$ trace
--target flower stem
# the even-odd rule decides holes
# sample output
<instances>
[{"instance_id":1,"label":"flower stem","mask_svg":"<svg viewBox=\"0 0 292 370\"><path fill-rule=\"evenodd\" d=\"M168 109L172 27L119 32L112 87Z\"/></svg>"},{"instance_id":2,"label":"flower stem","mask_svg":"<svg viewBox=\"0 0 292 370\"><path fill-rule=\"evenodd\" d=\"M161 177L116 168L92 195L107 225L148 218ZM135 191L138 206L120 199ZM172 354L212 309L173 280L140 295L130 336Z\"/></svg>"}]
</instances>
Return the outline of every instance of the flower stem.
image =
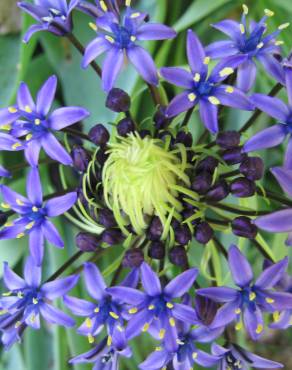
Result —
<instances>
[{"instance_id":1,"label":"flower stem","mask_svg":"<svg viewBox=\"0 0 292 370\"><path fill-rule=\"evenodd\" d=\"M78 251L68 260L52 275L45 281L48 282L55 280L58 277L77 260L82 256L84 252L82 251Z\"/></svg>"}]
</instances>

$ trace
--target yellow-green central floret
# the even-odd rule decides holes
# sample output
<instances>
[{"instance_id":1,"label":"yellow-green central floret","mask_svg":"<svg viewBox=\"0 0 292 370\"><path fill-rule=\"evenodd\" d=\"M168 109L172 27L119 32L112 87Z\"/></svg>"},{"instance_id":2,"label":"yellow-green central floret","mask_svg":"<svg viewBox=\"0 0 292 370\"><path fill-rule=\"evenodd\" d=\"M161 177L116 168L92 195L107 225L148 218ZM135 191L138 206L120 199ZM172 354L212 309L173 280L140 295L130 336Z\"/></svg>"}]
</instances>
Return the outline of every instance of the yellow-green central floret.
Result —
<instances>
[{"instance_id":1,"label":"yellow-green central floret","mask_svg":"<svg viewBox=\"0 0 292 370\"><path fill-rule=\"evenodd\" d=\"M104 196L108 207L112 209L119 225L124 232L126 231L124 226L130 223L137 234L141 234L147 226L146 215L158 215L164 225L168 215L172 209L181 211L181 204L176 198L178 192L174 189L178 183L182 183L189 184L189 178L184 172L187 166L185 158L185 153L182 148L172 151L168 151L165 147L165 143L160 140L147 137L142 139L138 134L132 134L125 138L119 138L117 143L111 144L108 152L109 156L104 166L103 175Z\"/></svg>"}]
</instances>

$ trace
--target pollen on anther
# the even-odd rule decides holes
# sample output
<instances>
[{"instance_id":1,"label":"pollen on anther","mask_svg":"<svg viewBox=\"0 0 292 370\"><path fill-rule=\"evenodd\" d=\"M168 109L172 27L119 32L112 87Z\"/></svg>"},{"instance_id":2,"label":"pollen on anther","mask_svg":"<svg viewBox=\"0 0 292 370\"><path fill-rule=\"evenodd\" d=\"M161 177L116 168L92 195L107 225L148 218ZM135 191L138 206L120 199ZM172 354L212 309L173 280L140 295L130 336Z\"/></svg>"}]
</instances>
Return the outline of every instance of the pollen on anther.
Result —
<instances>
[{"instance_id":1,"label":"pollen on anther","mask_svg":"<svg viewBox=\"0 0 292 370\"><path fill-rule=\"evenodd\" d=\"M166 332L165 329L161 329L159 332L159 339L164 339L165 333Z\"/></svg>"},{"instance_id":2,"label":"pollen on anther","mask_svg":"<svg viewBox=\"0 0 292 370\"><path fill-rule=\"evenodd\" d=\"M85 323L87 328L91 328L92 326L92 322L90 318L86 318Z\"/></svg>"},{"instance_id":3,"label":"pollen on anther","mask_svg":"<svg viewBox=\"0 0 292 370\"><path fill-rule=\"evenodd\" d=\"M257 334L261 334L264 328L262 324L258 324L256 331Z\"/></svg>"},{"instance_id":4,"label":"pollen on anther","mask_svg":"<svg viewBox=\"0 0 292 370\"><path fill-rule=\"evenodd\" d=\"M38 212L38 208L35 206L33 206L32 209L33 212Z\"/></svg>"},{"instance_id":5,"label":"pollen on anther","mask_svg":"<svg viewBox=\"0 0 292 370\"><path fill-rule=\"evenodd\" d=\"M94 343L94 338L91 334L88 334L87 338L88 336L88 341L90 344Z\"/></svg>"},{"instance_id":6,"label":"pollen on anther","mask_svg":"<svg viewBox=\"0 0 292 370\"><path fill-rule=\"evenodd\" d=\"M125 4L128 8L131 4L131 0L126 0L125 3Z\"/></svg>"},{"instance_id":7,"label":"pollen on anther","mask_svg":"<svg viewBox=\"0 0 292 370\"><path fill-rule=\"evenodd\" d=\"M108 35L107 36L106 34L105 39L111 43L114 43L115 39L114 41L114 38Z\"/></svg>"},{"instance_id":8,"label":"pollen on anther","mask_svg":"<svg viewBox=\"0 0 292 370\"><path fill-rule=\"evenodd\" d=\"M16 203L20 206L23 206L24 204L24 202L22 200L18 199L16 199Z\"/></svg>"},{"instance_id":9,"label":"pollen on anther","mask_svg":"<svg viewBox=\"0 0 292 370\"><path fill-rule=\"evenodd\" d=\"M274 12L268 9L264 9L264 12L267 17L271 17L274 16Z\"/></svg>"},{"instance_id":10,"label":"pollen on anther","mask_svg":"<svg viewBox=\"0 0 292 370\"><path fill-rule=\"evenodd\" d=\"M28 113L32 113L32 109L27 105L25 107L25 111Z\"/></svg>"},{"instance_id":11,"label":"pollen on anther","mask_svg":"<svg viewBox=\"0 0 292 370\"><path fill-rule=\"evenodd\" d=\"M32 300L34 305L37 305L38 303L38 299L37 298L33 298L33 300Z\"/></svg>"},{"instance_id":12,"label":"pollen on anther","mask_svg":"<svg viewBox=\"0 0 292 370\"><path fill-rule=\"evenodd\" d=\"M175 327L175 320L172 316L169 320L169 323L171 327Z\"/></svg>"},{"instance_id":13,"label":"pollen on anther","mask_svg":"<svg viewBox=\"0 0 292 370\"><path fill-rule=\"evenodd\" d=\"M261 49L264 45L263 41L262 43L261 41L257 46L258 49Z\"/></svg>"},{"instance_id":14,"label":"pollen on anther","mask_svg":"<svg viewBox=\"0 0 292 370\"><path fill-rule=\"evenodd\" d=\"M9 107L8 109L9 113L13 113L12 114L17 112L18 111L17 108L13 107Z\"/></svg>"},{"instance_id":15,"label":"pollen on anther","mask_svg":"<svg viewBox=\"0 0 292 370\"><path fill-rule=\"evenodd\" d=\"M115 312L111 311L110 313L109 311L110 316L116 320L120 319L119 318L119 314L118 316Z\"/></svg>"},{"instance_id":16,"label":"pollen on anther","mask_svg":"<svg viewBox=\"0 0 292 370\"><path fill-rule=\"evenodd\" d=\"M132 308L127 311L131 314L134 314L138 312L138 309L136 308Z\"/></svg>"},{"instance_id":17,"label":"pollen on anther","mask_svg":"<svg viewBox=\"0 0 292 370\"><path fill-rule=\"evenodd\" d=\"M136 13L132 13L130 17L134 19L134 18L138 18L140 15L140 13L138 12L134 12Z\"/></svg>"},{"instance_id":18,"label":"pollen on anther","mask_svg":"<svg viewBox=\"0 0 292 370\"><path fill-rule=\"evenodd\" d=\"M254 301L256 297L256 294L253 292L251 292L249 296L249 300L252 301Z\"/></svg>"},{"instance_id":19,"label":"pollen on anther","mask_svg":"<svg viewBox=\"0 0 292 370\"><path fill-rule=\"evenodd\" d=\"M243 24L240 24L239 28L240 26L240 31L243 35L245 32L245 28Z\"/></svg>"},{"instance_id":20,"label":"pollen on anther","mask_svg":"<svg viewBox=\"0 0 292 370\"><path fill-rule=\"evenodd\" d=\"M236 331L240 331L241 330L243 325L242 326L242 322L240 322L236 324L235 327Z\"/></svg>"},{"instance_id":21,"label":"pollen on anther","mask_svg":"<svg viewBox=\"0 0 292 370\"><path fill-rule=\"evenodd\" d=\"M99 313L100 310L99 307L95 308L94 311L95 313Z\"/></svg>"},{"instance_id":22,"label":"pollen on anther","mask_svg":"<svg viewBox=\"0 0 292 370\"><path fill-rule=\"evenodd\" d=\"M223 77L227 76L233 73L234 71L234 69L230 67L226 67L222 69L219 73L220 76Z\"/></svg>"},{"instance_id":23,"label":"pollen on anther","mask_svg":"<svg viewBox=\"0 0 292 370\"><path fill-rule=\"evenodd\" d=\"M267 303L272 304L276 301L275 300L271 298L267 297L266 300Z\"/></svg>"},{"instance_id":24,"label":"pollen on anther","mask_svg":"<svg viewBox=\"0 0 292 370\"><path fill-rule=\"evenodd\" d=\"M18 239L19 239L25 236L25 234L24 233L20 233L15 237Z\"/></svg>"},{"instance_id":25,"label":"pollen on anther","mask_svg":"<svg viewBox=\"0 0 292 370\"><path fill-rule=\"evenodd\" d=\"M152 304L148 306L148 310L154 310L155 308L156 307Z\"/></svg>"},{"instance_id":26,"label":"pollen on anther","mask_svg":"<svg viewBox=\"0 0 292 370\"><path fill-rule=\"evenodd\" d=\"M201 77L199 73L195 73L195 74L194 78L193 78L195 82L199 82L201 78Z\"/></svg>"},{"instance_id":27,"label":"pollen on anther","mask_svg":"<svg viewBox=\"0 0 292 370\"><path fill-rule=\"evenodd\" d=\"M287 29L285 28L289 27L290 23L286 22L288 23L285 23L279 26L278 29L280 30Z\"/></svg>"},{"instance_id":28,"label":"pollen on anther","mask_svg":"<svg viewBox=\"0 0 292 370\"><path fill-rule=\"evenodd\" d=\"M241 314L241 309L239 308L238 307L235 311L235 312L237 315Z\"/></svg>"},{"instance_id":29,"label":"pollen on anther","mask_svg":"<svg viewBox=\"0 0 292 370\"><path fill-rule=\"evenodd\" d=\"M219 99L214 96L209 96L208 99L211 104L215 105L219 105L220 103Z\"/></svg>"},{"instance_id":30,"label":"pollen on anther","mask_svg":"<svg viewBox=\"0 0 292 370\"><path fill-rule=\"evenodd\" d=\"M188 98L190 102L194 102L196 98L196 95L194 93L190 93L189 95L188 93Z\"/></svg>"},{"instance_id":31,"label":"pollen on anther","mask_svg":"<svg viewBox=\"0 0 292 370\"><path fill-rule=\"evenodd\" d=\"M98 29L96 24L92 22L89 22L89 26L92 30L97 31L97 29Z\"/></svg>"},{"instance_id":32,"label":"pollen on anther","mask_svg":"<svg viewBox=\"0 0 292 370\"><path fill-rule=\"evenodd\" d=\"M15 150L19 147L21 147L21 144L20 143L16 143L12 145L12 149Z\"/></svg>"},{"instance_id":33,"label":"pollen on anther","mask_svg":"<svg viewBox=\"0 0 292 370\"><path fill-rule=\"evenodd\" d=\"M168 303L166 304L167 308L171 309L175 306L170 302L166 302Z\"/></svg>"},{"instance_id":34,"label":"pollen on anther","mask_svg":"<svg viewBox=\"0 0 292 370\"><path fill-rule=\"evenodd\" d=\"M247 6L248 5L243 4L242 6L244 14L247 15L249 11L249 10Z\"/></svg>"},{"instance_id":35,"label":"pollen on anther","mask_svg":"<svg viewBox=\"0 0 292 370\"><path fill-rule=\"evenodd\" d=\"M283 43L285 42L281 40L277 40L276 42L275 40L275 45L278 46L285 44Z\"/></svg>"},{"instance_id":36,"label":"pollen on anther","mask_svg":"<svg viewBox=\"0 0 292 370\"><path fill-rule=\"evenodd\" d=\"M1 207L7 209L11 208L10 207L10 205L6 203L1 203Z\"/></svg>"},{"instance_id":37,"label":"pollen on anther","mask_svg":"<svg viewBox=\"0 0 292 370\"><path fill-rule=\"evenodd\" d=\"M101 9L105 12L107 12L108 9L106 3L102 0L101 2L100 0L100 5Z\"/></svg>"},{"instance_id":38,"label":"pollen on anther","mask_svg":"<svg viewBox=\"0 0 292 370\"><path fill-rule=\"evenodd\" d=\"M198 354L197 352L193 352L192 354L192 358L195 360L196 358L197 360Z\"/></svg>"},{"instance_id":39,"label":"pollen on anther","mask_svg":"<svg viewBox=\"0 0 292 370\"><path fill-rule=\"evenodd\" d=\"M227 86L225 90L227 93L233 93L234 92L234 88L231 86Z\"/></svg>"},{"instance_id":40,"label":"pollen on anther","mask_svg":"<svg viewBox=\"0 0 292 370\"><path fill-rule=\"evenodd\" d=\"M142 329L143 332L149 331L148 330L150 326L149 323L148 323L144 324L144 325Z\"/></svg>"},{"instance_id":41,"label":"pollen on anther","mask_svg":"<svg viewBox=\"0 0 292 370\"><path fill-rule=\"evenodd\" d=\"M203 62L206 66L207 65L210 63L211 58L207 56L208 57L205 57Z\"/></svg>"},{"instance_id":42,"label":"pollen on anther","mask_svg":"<svg viewBox=\"0 0 292 370\"><path fill-rule=\"evenodd\" d=\"M34 125L40 125L41 121L40 119L35 119L34 123L36 124Z\"/></svg>"},{"instance_id":43,"label":"pollen on anther","mask_svg":"<svg viewBox=\"0 0 292 370\"><path fill-rule=\"evenodd\" d=\"M34 136L32 134L28 134L27 136L26 134L26 141L28 141Z\"/></svg>"}]
</instances>

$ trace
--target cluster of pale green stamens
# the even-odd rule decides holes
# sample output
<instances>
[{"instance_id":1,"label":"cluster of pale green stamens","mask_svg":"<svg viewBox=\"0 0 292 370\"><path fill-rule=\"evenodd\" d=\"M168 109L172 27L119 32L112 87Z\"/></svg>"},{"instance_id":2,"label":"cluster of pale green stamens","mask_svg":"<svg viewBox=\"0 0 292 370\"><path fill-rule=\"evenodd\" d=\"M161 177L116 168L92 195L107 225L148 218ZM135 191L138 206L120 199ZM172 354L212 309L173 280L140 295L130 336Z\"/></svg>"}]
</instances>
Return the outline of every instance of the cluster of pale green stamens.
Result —
<instances>
[{"instance_id":1,"label":"cluster of pale green stamens","mask_svg":"<svg viewBox=\"0 0 292 370\"><path fill-rule=\"evenodd\" d=\"M182 206L177 197L178 193L175 186L180 182L186 186L190 186L190 181L185 172L188 166L186 159L186 149L181 145L177 150L169 151L167 145L160 140L147 137L143 139L136 133L124 138L118 138L117 142L110 145L108 152L109 156L103 168L103 178L104 196L106 204L113 212L119 226L124 233L129 234L125 226L131 223L136 233L140 235L147 228L148 224L144 216L150 216L157 215L164 226L167 222L168 216L171 212L176 211L181 212Z\"/></svg>"}]
</instances>

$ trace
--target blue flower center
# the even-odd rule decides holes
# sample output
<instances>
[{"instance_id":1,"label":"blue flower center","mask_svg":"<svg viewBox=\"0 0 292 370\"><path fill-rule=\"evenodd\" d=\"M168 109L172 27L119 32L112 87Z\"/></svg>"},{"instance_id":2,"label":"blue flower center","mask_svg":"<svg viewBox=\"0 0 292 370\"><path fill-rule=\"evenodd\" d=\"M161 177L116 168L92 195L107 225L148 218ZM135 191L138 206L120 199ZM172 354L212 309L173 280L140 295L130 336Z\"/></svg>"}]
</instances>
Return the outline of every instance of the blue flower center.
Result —
<instances>
[{"instance_id":1,"label":"blue flower center","mask_svg":"<svg viewBox=\"0 0 292 370\"><path fill-rule=\"evenodd\" d=\"M35 221L40 221L44 219L46 214L43 208L33 207L31 211L25 214L25 217L27 217L32 221L37 222Z\"/></svg>"},{"instance_id":2,"label":"blue flower center","mask_svg":"<svg viewBox=\"0 0 292 370\"><path fill-rule=\"evenodd\" d=\"M42 293L36 288L26 288L22 290L15 292L19 297L20 298L18 302L16 304L16 308L19 309L31 306L35 307L42 301L43 297Z\"/></svg>"},{"instance_id":3,"label":"blue flower center","mask_svg":"<svg viewBox=\"0 0 292 370\"><path fill-rule=\"evenodd\" d=\"M65 21L66 19L66 14L62 14L64 13L60 10L55 8L48 8L48 15L42 18L42 19L44 22L49 23L55 20L60 20Z\"/></svg>"},{"instance_id":4,"label":"blue flower center","mask_svg":"<svg viewBox=\"0 0 292 370\"><path fill-rule=\"evenodd\" d=\"M149 310L153 310L155 317L159 317L160 315L165 313L167 309L167 302L168 302L163 295L156 297L150 301L148 308Z\"/></svg>"},{"instance_id":5,"label":"blue flower center","mask_svg":"<svg viewBox=\"0 0 292 370\"><path fill-rule=\"evenodd\" d=\"M202 96L206 96L210 95L213 88L214 84L213 84L208 81L201 81L203 82L199 82L195 87L195 91L196 95Z\"/></svg>"},{"instance_id":6,"label":"blue flower center","mask_svg":"<svg viewBox=\"0 0 292 370\"><path fill-rule=\"evenodd\" d=\"M114 37L116 42L120 48L126 48L132 43L131 38L131 33L126 27L122 26L117 26L115 30L114 31Z\"/></svg>"},{"instance_id":7,"label":"blue flower center","mask_svg":"<svg viewBox=\"0 0 292 370\"><path fill-rule=\"evenodd\" d=\"M259 29L251 33L252 34L248 37L246 37L242 44L241 44L239 48L242 53L248 54L252 54L252 55L258 52L259 49L258 46L261 42L263 34L265 29L264 27L260 27Z\"/></svg>"},{"instance_id":8,"label":"blue flower center","mask_svg":"<svg viewBox=\"0 0 292 370\"><path fill-rule=\"evenodd\" d=\"M120 320L120 311L121 311L119 306L111 300L111 297L106 297L105 299L101 301L98 307L99 311L95 314L101 316L102 321L104 322L108 321L113 322Z\"/></svg>"}]
</instances>

